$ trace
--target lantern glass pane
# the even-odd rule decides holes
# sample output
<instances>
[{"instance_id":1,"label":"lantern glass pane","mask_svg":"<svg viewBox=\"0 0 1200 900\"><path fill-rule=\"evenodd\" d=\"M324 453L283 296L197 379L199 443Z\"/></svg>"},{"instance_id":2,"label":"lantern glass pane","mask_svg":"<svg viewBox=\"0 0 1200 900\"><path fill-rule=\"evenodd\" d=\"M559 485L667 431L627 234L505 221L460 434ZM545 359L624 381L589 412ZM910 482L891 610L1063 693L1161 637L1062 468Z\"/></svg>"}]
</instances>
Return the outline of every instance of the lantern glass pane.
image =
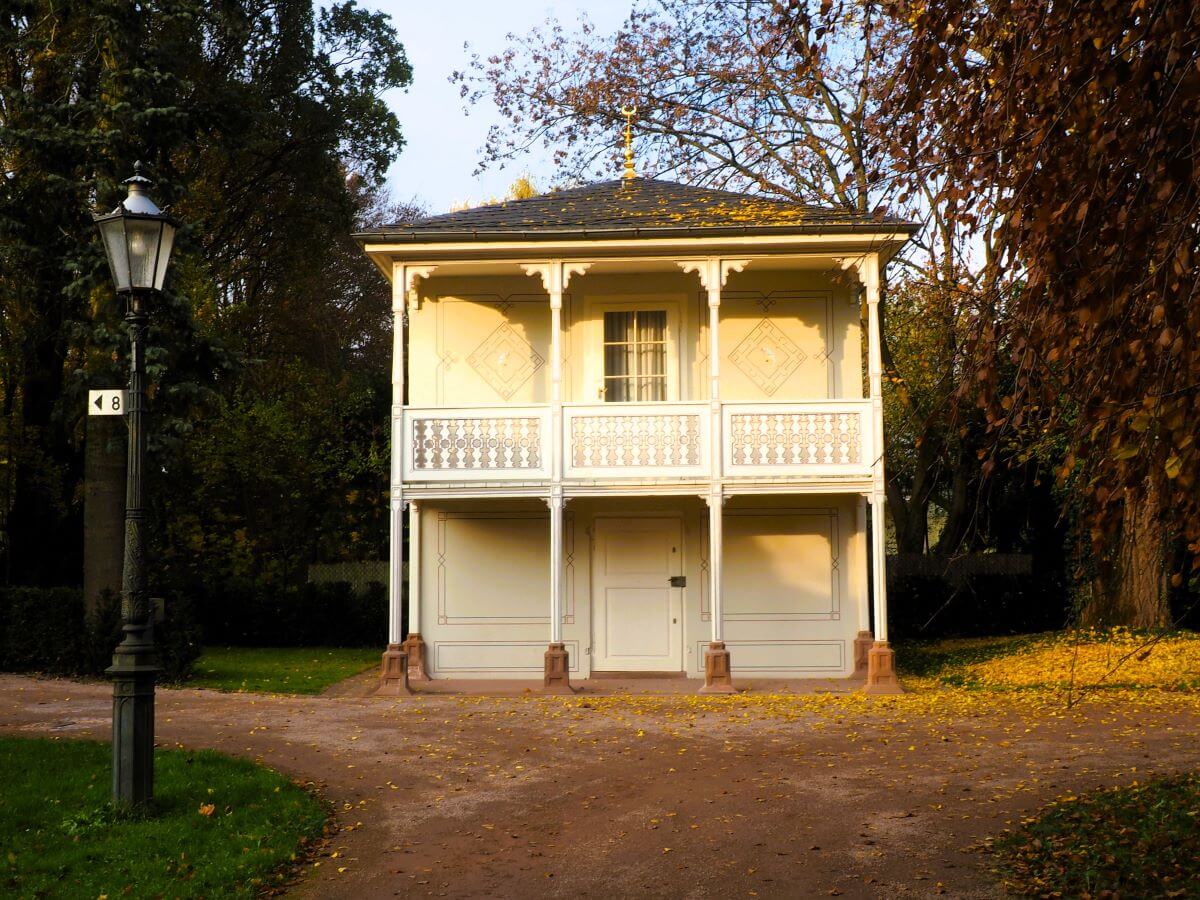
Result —
<instances>
[{"instance_id":1,"label":"lantern glass pane","mask_svg":"<svg viewBox=\"0 0 1200 900\"><path fill-rule=\"evenodd\" d=\"M99 226L108 259L110 269L115 286L118 291L130 289L130 275L125 236L124 217L116 217L101 222Z\"/></svg>"},{"instance_id":2,"label":"lantern glass pane","mask_svg":"<svg viewBox=\"0 0 1200 900\"><path fill-rule=\"evenodd\" d=\"M126 228L131 288L142 289L154 287L158 258L159 242L163 222L152 219L126 218Z\"/></svg>"},{"instance_id":3,"label":"lantern glass pane","mask_svg":"<svg viewBox=\"0 0 1200 900\"><path fill-rule=\"evenodd\" d=\"M168 222L163 222L156 269L154 280L154 286L156 290L162 290L163 285L172 250L176 227Z\"/></svg>"}]
</instances>

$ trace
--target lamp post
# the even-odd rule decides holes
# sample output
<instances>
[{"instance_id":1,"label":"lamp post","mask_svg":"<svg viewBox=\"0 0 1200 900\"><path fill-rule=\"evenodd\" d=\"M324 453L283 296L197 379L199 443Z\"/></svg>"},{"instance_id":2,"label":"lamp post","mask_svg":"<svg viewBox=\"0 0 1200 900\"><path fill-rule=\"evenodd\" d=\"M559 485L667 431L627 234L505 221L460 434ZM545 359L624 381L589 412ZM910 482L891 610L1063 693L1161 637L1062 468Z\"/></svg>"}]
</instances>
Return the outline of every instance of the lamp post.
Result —
<instances>
[{"instance_id":1,"label":"lamp post","mask_svg":"<svg viewBox=\"0 0 1200 900\"><path fill-rule=\"evenodd\" d=\"M109 214L94 217L105 247L116 292L126 298L125 320L129 328L131 369L126 414L128 431L125 531L121 612L123 636L107 672L113 679L113 801L122 805L142 805L153 798L154 682L159 669L145 575L145 557L143 479L146 439L142 418L145 404L145 339L150 300L161 291L178 223L163 213L145 193L152 181L141 174L141 162L135 164L135 174L124 182L129 195Z\"/></svg>"}]
</instances>

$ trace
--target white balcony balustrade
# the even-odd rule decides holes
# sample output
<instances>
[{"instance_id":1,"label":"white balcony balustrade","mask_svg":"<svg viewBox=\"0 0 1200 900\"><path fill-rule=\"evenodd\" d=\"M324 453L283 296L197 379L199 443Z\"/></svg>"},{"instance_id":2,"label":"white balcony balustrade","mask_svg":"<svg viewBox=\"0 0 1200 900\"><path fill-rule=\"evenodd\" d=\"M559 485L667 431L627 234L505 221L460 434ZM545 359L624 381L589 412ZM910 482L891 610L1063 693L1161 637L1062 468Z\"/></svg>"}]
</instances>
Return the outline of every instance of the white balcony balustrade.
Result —
<instances>
[{"instance_id":1,"label":"white balcony balustrade","mask_svg":"<svg viewBox=\"0 0 1200 900\"><path fill-rule=\"evenodd\" d=\"M437 481L483 481L544 480L550 477L553 448L550 405L528 407L406 408L402 411L403 457L403 479L408 482Z\"/></svg>"},{"instance_id":2,"label":"white balcony balustrade","mask_svg":"<svg viewBox=\"0 0 1200 900\"><path fill-rule=\"evenodd\" d=\"M731 478L773 476L819 477L831 475L865 475L870 473L874 458L870 422L871 404L869 400L853 401L838 400L797 403L731 403L722 405L724 444L724 475Z\"/></svg>"},{"instance_id":3,"label":"white balcony balustrade","mask_svg":"<svg viewBox=\"0 0 1200 900\"><path fill-rule=\"evenodd\" d=\"M711 434L714 414L706 402L564 404L559 439L555 442L553 405L405 408L400 412L403 447L403 481L413 483L450 482L534 482L551 480L555 455L561 453L564 482L723 478L727 480L790 478L813 480L870 477L876 453L871 437L869 400L834 400L791 403L721 403L722 455L714 467Z\"/></svg>"},{"instance_id":4,"label":"white balcony balustrade","mask_svg":"<svg viewBox=\"0 0 1200 900\"><path fill-rule=\"evenodd\" d=\"M709 440L710 411L706 403L654 403L604 404L583 406L569 405L564 406L564 478L707 478L711 471Z\"/></svg>"}]
</instances>

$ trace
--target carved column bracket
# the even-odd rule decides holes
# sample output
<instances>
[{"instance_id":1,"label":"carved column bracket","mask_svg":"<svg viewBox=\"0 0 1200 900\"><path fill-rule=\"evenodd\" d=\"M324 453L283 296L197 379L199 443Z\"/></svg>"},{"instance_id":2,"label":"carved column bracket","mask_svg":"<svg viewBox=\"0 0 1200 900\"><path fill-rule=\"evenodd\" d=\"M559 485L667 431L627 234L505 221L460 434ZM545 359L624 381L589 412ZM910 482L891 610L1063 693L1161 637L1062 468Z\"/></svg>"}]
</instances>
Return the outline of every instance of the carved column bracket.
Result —
<instances>
[{"instance_id":1,"label":"carved column bracket","mask_svg":"<svg viewBox=\"0 0 1200 900\"><path fill-rule=\"evenodd\" d=\"M529 277L538 277L541 281L544 289L550 297L552 305L561 302L562 293L568 288L571 278L575 275L583 275L594 263L554 259L535 263L522 263L521 267Z\"/></svg>"},{"instance_id":2,"label":"carved column bracket","mask_svg":"<svg viewBox=\"0 0 1200 900\"><path fill-rule=\"evenodd\" d=\"M716 304L719 304L719 292L724 286L730 273L743 271L750 263L751 259L742 259L711 257L699 259L678 260L677 264L684 273L697 273L702 286L710 294L710 304L713 304L714 294L716 298Z\"/></svg>"},{"instance_id":3,"label":"carved column bracket","mask_svg":"<svg viewBox=\"0 0 1200 900\"><path fill-rule=\"evenodd\" d=\"M402 265L403 275L402 284L403 296L411 308L418 308L420 300L416 282L418 278L429 278L438 267L433 265L417 266Z\"/></svg>"}]
</instances>

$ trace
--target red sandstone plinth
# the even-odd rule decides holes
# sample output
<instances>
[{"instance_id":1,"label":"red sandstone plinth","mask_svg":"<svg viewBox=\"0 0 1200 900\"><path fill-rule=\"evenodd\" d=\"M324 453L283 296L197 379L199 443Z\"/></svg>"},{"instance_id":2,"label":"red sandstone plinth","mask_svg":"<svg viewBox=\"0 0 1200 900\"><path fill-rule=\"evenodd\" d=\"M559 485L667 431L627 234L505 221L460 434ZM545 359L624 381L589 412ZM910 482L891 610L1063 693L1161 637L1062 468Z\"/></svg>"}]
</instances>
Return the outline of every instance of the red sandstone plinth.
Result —
<instances>
[{"instance_id":1,"label":"red sandstone plinth","mask_svg":"<svg viewBox=\"0 0 1200 900\"><path fill-rule=\"evenodd\" d=\"M399 696L412 694L409 685L408 658L401 644L389 644L382 656L381 679L377 694Z\"/></svg>"},{"instance_id":2,"label":"red sandstone plinth","mask_svg":"<svg viewBox=\"0 0 1200 900\"><path fill-rule=\"evenodd\" d=\"M573 693L569 678L569 654L563 643L550 643L544 657L544 691L548 693Z\"/></svg>"},{"instance_id":3,"label":"red sandstone plinth","mask_svg":"<svg viewBox=\"0 0 1200 900\"><path fill-rule=\"evenodd\" d=\"M887 642L876 641L868 652L867 676L864 692L868 694L899 694L903 693L895 671L894 652Z\"/></svg>"},{"instance_id":4,"label":"red sandstone plinth","mask_svg":"<svg viewBox=\"0 0 1200 900\"><path fill-rule=\"evenodd\" d=\"M723 641L719 642L711 642L705 652L705 685L700 689L701 693L735 693L736 691L732 683L730 659L730 654Z\"/></svg>"},{"instance_id":5,"label":"red sandstone plinth","mask_svg":"<svg viewBox=\"0 0 1200 900\"><path fill-rule=\"evenodd\" d=\"M409 681L430 681L426 661L427 657L426 645L420 634L415 632L410 634L403 644L402 647L408 658L407 664Z\"/></svg>"},{"instance_id":6,"label":"red sandstone plinth","mask_svg":"<svg viewBox=\"0 0 1200 900\"><path fill-rule=\"evenodd\" d=\"M864 630L858 632L853 642L853 655L855 666L855 673L866 673L868 666L868 653L874 643L874 639L872 633Z\"/></svg>"}]
</instances>

